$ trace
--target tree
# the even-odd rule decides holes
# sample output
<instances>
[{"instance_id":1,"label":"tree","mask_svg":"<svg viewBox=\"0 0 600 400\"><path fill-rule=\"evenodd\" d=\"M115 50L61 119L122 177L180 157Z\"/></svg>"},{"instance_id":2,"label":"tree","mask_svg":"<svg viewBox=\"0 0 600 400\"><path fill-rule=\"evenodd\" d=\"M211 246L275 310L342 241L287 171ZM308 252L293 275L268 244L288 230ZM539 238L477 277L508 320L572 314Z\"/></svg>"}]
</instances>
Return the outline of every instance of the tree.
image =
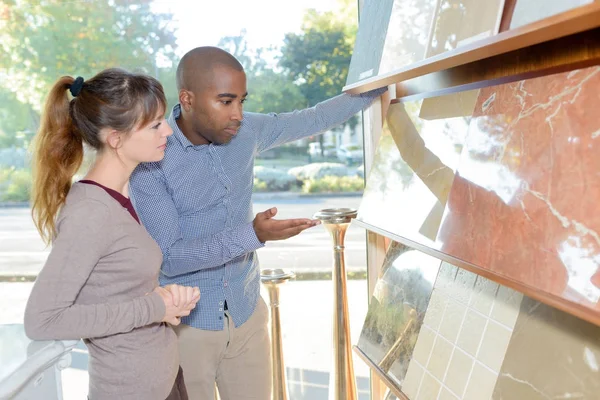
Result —
<instances>
[{"instance_id":1,"label":"tree","mask_svg":"<svg viewBox=\"0 0 600 400\"><path fill-rule=\"evenodd\" d=\"M174 60L176 43L173 29L169 24L171 15L165 14L155 14L150 9L151 0L106 0L67 2L52 0L34 3L15 0L8 0L0 4L0 114L18 115L10 120L0 119L0 129L10 136L13 132L34 129L38 126L36 118L42 106L44 96L57 78L64 75L81 76L89 78L107 67L119 67L145 72L158 77L160 68L157 64L158 58L167 66Z\"/></svg>"},{"instance_id":2,"label":"tree","mask_svg":"<svg viewBox=\"0 0 600 400\"><path fill-rule=\"evenodd\" d=\"M239 35L223 37L219 42L218 46L228 51L238 59L244 68L247 77L248 99L244 107L245 111L265 113L273 112L277 113L291 111L306 107L306 101L299 87L285 74L276 71L268 66L267 57L275 49L266 49L262 48L254 49L249 48L245 36L245 29Z\"/></svg>"},{"instance_id":3,"label":"tree","mask_svg":"<svg viewBox=\"0 0 600 400\"><path fill-rule=\"evenodd\" d=\"M314 105L321 101L340 93L345 83L354 43L356 29L354 25L349 25L336 19L334 12L319 13L314 10L309 10L305 16L301 33L287 33L285 37L279 64L294 82L299 83L302 91L310 105Z\"/></svg>"},{"instance_id":4,"label":"tree","mask_svg":"<svg viewBox=\"0 0 600 400\"><path fill-rule=\"evenodd\" d=\"M357 30L356 5L350 5L350 0L340 0L340 11L334 11L319 13L315 9L307 11L300 33L289 33L285 35L279 63L291 80L298 84L309 106L339 94L345 84L355 40ZM338 129L344 129L346 124L353 130L358 123L358 119L354 117ZM324 149L322 134L319 139Z\"/></svg>"},{"instance_id":5,"label":"tree","mask_svg":"<svg viewBox=\"0 0 600 400\"><path fill-rule=\"evenodd\" d=\"M248 85L248 101L245 106L245 110L253 112L267 113L272 112L279 113L284 112L288 112L306 107L306 100L299 87L295 84L286 76L269 69L267 69L259 74L249 78Z\"/></svg>"}]
</instances>

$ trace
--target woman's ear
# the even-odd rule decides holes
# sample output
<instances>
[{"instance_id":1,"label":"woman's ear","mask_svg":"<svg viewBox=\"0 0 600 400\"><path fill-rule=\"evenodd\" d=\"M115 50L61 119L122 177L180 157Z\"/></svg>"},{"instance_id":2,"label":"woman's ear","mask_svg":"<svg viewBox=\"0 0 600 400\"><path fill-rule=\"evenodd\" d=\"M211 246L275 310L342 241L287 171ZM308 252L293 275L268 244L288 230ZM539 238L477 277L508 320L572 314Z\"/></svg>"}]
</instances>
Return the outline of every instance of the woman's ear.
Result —
<instances>
[{"instance_id":1,"label":"woman's ear","mask_svg":"<svg viewBox=\"0 0 600 400\"><path fill-rule=\"evenodd\" d=\"M115 130L111 130L107 135L106 140L108 147L113 149L114 151L122 146L122 134L119 132Z\"/></svg>"}]
</instances>

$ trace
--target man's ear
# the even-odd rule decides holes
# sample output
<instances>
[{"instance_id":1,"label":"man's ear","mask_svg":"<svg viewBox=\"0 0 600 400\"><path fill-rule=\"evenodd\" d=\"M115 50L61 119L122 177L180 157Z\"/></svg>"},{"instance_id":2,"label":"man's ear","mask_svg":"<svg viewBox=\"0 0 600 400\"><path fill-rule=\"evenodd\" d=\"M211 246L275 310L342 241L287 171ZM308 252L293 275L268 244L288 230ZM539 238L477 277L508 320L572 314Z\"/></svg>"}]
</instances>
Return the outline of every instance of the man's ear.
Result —
<instances>
[{"instance_id":1,"label":"man's ear","mask_svg":"<svg viewBox=\"0 0 600 400\"><path fill-rule=\"evenodd\" d=\"M115 150L121 147L122 143L122 137L121 133L115 130L111 130L107 135L106 139L107 145L111 148Z\"/></svg>"},{"instance_id":2,"label":"man's ear","mask_svg":"<svg viewBox=\"0 0 600 400\"><path fill-rule=\"evenodd\" d=\"M181 105L181 106L184 110L189 112L191 109L194 97L192 92L189 91L185 89L181 89L179 92L179 101Z\"/></svg>"}]
</instances>

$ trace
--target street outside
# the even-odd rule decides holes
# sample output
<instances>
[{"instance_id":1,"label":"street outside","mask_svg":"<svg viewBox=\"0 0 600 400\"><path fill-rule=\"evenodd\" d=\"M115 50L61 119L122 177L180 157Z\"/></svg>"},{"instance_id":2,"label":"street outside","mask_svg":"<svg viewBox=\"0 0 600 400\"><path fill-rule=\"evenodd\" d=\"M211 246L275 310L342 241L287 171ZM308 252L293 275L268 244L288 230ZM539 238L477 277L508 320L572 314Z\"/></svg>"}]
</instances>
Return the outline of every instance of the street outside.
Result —
<instances>
[{"instance_id":1,"label":"street outside","mask_svg":"<svg viewBox=\"0 0 600 400\"><path fill-rule=\"evenodd\" d=\"M280 308L285 362L288 372L288 386L291 400L319 400L328 398L327 388L333 353L332 348L331 327L333 300L333 287L330 280L295 280L281 287ZM28 208L0 208L0 277L5 278L10 275L35 275L41 268L48 252L36 233ZM307 272L329 272L333 261L331 239L323 227L318 226L286 241L272 242L258 252L262 268L281 268L293 270L300 274ZM273 206L278 208L277 218L311 217L315 212L323 208L344 207L358 208L361 198L357 196L344 197L286 196L256 195L254 203L254 211L258 212ZM21 323L26 301L32 286L32 282L0 282L0 324ZM72 367L63 372L64 400L84 399L87 391L87 353L81 344L73 355ZM348 291L352 344L357 342L367 310L367 284L365 279L348 281ZM366 267L365 230L351 224L346 236L346 266L349 271L364 271ZM355 356L355 371L361 399L368 399L368 367Z\"/></svg>"}]
</instances>

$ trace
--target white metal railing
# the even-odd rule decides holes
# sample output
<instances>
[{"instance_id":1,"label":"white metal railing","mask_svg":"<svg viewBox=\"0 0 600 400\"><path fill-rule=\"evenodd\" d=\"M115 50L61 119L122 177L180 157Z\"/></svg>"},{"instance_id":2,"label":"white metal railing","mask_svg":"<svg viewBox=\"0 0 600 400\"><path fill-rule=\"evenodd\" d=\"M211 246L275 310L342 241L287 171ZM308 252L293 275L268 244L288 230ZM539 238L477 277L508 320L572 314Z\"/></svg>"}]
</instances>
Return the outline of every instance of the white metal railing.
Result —
<instances>
[{"instance_id":1,"label":"white metal railing","mask_svg":"<svg viewBox=\"0 0 600 400\"><path fill-rule=\"evenodd\" d=\"M32 341L26 337L23 326L19 323L11 325L0 325L0 400L62 400L61 371L71 364L71 351L79 341Z\"/></svg>"}]
</instances>

